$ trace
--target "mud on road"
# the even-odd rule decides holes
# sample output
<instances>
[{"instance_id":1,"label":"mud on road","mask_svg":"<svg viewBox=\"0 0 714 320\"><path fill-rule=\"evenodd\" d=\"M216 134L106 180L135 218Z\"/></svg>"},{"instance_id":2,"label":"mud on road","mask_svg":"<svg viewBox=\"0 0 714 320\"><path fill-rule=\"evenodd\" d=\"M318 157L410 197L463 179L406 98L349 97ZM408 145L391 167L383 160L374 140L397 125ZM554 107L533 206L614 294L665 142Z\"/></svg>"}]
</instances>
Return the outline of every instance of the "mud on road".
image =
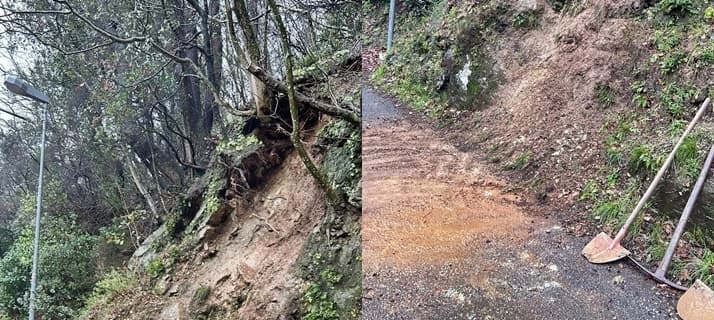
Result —
<instances>
[{"instance_id":1,"label":"mud on road","mask_svg":"<svg viewBox=\"0 0 714 320\"><path fill-rule=\"evenodd\" d=\"M481 156L458 151L427 124L399 109L388 99L365 87L363 93L364 126L363 131L363 256L363 319L677 319L673 299L675 292L658 287L628 264L590 265L579 253L591 236L577 238L566 233L559 223L528 211L525 201L511 190L507 181L502 181L489 174L479 163Z\"/></svg>"}]
</instances>

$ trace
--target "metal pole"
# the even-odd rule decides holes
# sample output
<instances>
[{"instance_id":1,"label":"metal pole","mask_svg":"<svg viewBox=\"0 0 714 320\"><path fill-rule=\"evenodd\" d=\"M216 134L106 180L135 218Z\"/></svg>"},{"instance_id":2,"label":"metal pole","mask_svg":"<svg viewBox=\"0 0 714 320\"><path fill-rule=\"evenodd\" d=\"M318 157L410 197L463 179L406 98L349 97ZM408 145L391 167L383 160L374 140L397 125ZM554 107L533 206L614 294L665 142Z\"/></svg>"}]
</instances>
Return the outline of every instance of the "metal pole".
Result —
<instances>
[{"instance_id":1,"label":"metal pole","mask_svg":"<svg viewBox=\"0 0 714 320\"><path fill-rule=\"evenodd\" d=\"M389 16L388 27L387 49L388 51L391 49L393 40L394 23L395 11L395 4L396 0L390 0Z\"/></svg>"},{"instance_id":2,"label":"metal pole","mask_svg":"<svg viewBox=\"0 0 714 320\"><path fill-rule=\"evenodd\" d=\"M625 237L630 226L638 215L640 211L645 205L650 196L652 195L659 182L673 161L678 149L681 145L686 137L706 111L711 99L707 97L693 119L690 122L662 166L659 170L646 191L636 206L607 249L611 250L618 246L623 239Z\"/></svg>"},{"instance_id":3,"label":"metal pole","mask_svg":"<svg viewBox=\"0 0 714 320\"><path fill-rule=\"evenodd\" d=\"M46 105L43 104L42 121L42 133L41 137L40 160L39 171L38 188L36 200L35 234L34 235L33 261L31 277L30 302L29 307L29 320L35 320L35 311L37 282L39 258L39 238L41 213L42 201L43 170L44 166L44 153L46 129L47 111Z\"/></svg>"},{"instance_id":4,"label":"metal pole","mask_svg":"<svg viewBox=\"0 0 714 320\"><path fill-rule=\"evenodd\" d=\"M678 243L684 231L688 219L696 203L697 198L705 182L710 168L714 159L714 145L712 145L698 178L694 186L678 223L676 227L665 254L658 268L655 272L656 277L664 277L678 245Z\"/></svg>"}]
</instances>

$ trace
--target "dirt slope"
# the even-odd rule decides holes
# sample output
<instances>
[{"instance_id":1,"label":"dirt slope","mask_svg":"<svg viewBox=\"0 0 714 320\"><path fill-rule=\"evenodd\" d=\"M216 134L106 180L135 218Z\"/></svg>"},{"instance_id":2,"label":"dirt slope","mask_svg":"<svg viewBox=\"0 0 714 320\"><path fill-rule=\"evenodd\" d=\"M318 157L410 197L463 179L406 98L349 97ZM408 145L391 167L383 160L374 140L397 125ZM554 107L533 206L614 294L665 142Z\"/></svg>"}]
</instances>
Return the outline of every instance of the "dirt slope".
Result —
<instances>
[{"instance_id":1,"label":"dirt slope","mask_svg":"<svg viewBox=\"0 0 714 320\"><path fill-rule=\"evenodd\" d=\"M240 300L245 300L237 311L229 311L224 316L229 319L282 319L291 313L290 306L292 295L297 293L300 284L291 272L309 233L315 226L324 212L324 202L313 178L305 172L304 165L294 153L286 161L280 169L254 197L252 207L238 208L217 232L218 238L202 245L204 249L196 260L180 266L171 282L178 290L174 295L164 299L159 319L181 319L180 315L188 314L186 309L198 287L212 287L211 293L207 304L230 304Z\"/></svg>"},{"instance_id":2,"label":"dirt slope","mask_svg":"<svg viewBox=\"0 0 714 320\"><path fill-rule=\"evenodd\" d=\"M629 10L638 4L634 1L597 1L584 4L584 9L579 14L557 13L545 6L539 26L529 30L516 29L500 34L489 50L495 72L500 75L499 84L489 105L481 111L458 121L453 139L465 150L482 142L481 150L490 150L505 162L522 154L530 154L532 166L528 170L528 176L548 177L550 181L545 183L558 188L550 193L553 198L573 198L580 188L584 177L593 174L602 162L602 124L604 119L629 105L629 101L622 99L613 103L615 109L605 110L597 102L595 91L596 85L607 85L617 92L628 92L630 73L640 54L646 51L642 37L643 31L636 21L629 16Z\"/></svg>"},{"instance_id":3,"label":"dirt slope","mask_svg":"<svg viewBox=\"0 0 714 320\"><path fill-rule=\"evenodd\" d=\"M182 253L180 260L169 266L164 275L139 287L134 291L115 298L106 306L102 306L89 315L87 319L153 319L172 320L195 319L293 319L297 312L296 304L305 288L305 284L296 269L310 234L325 214L325 204L323 194L312 176L307 173L300 158L294 153L289 155L276 171L263 185L252 193L250 198L230 213L224 222L214 229L209 230L194 250Z\"/></svg>"},{"instance_id":4,"label":"dirt slope","mask_svg":"<svg viewBox=\"0 0 714 320\"><path fill-rule=\"evenodd\" d=\"M363 133L364 180L366 201L363 214L364 297L363 310L364 319L676 319L671 290L661 289L625 263L594 267L579 254L587 239L566 234L561 225L530 209L536 206L511 191L510 185L489 175L477 156L460 152L433 131L430 126L398 111L388 100L365 88L363 100L366 124Z\"/></svg>"}]
</instances>

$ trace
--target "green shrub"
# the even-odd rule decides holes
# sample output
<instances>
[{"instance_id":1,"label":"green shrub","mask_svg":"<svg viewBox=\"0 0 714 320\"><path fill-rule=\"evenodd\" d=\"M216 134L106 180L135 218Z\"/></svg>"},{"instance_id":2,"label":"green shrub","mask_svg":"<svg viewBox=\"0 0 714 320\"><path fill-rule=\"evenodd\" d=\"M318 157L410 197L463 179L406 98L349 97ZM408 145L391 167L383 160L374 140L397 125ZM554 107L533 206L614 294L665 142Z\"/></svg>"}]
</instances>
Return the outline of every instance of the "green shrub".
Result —
<instances>
[{"instance_id":1,"label":"green shrub","mask_svg":"<svg viewBox=\"0 0 714 320\"><path fill-rule=\"evenodd\" d=\"M165 271L165 266L161 258L157 258L152 261L146 266L146 272L149 277L153 279L157 278L163 274L166 270Z\"/></svg>"},{"instance_id":2,"label":"green shrub","mask_svg":"<svg viewBox=\"0 0 714 320\"><path fill-rule=\"evenodd\" d=\"M639 174L650 175L655 173L658 169L661 161L660 157L655 156L654 152L649 145L640 145L635 147L632 151L629 162L629 169L630 173L635 174Z\"/></svg>"},{"instance_id":3,"label":"green shrub","mask_svg":"<svg viewBox=\"0 0 714 320\"><path fill-rule=\"evenodd\" d=\"M665 75L670 74L676 70L686 59L686 55L681 52L676 52L671 54L666 55L660 62L659 66L661 72Z\"/></svg>"},{"instance_id":4,"label":"green shrub","mask_svg":"<svg viewBox=\"0 0 714 320\"><path fill-rule=\"evenodd\" d=\"M670 124L668 128L668 134L673 138L678 138L683 132L687 123L687 121L679 119L674 119Z\"/></svg>"},{"instance_id":5,"label":"green shrub","mask_svg":"<svg viewBox=\"0 0 714 320\"><path fill-rule=\"evenodd\" d=\"M656 30L654 33L654 44L658 51L663 52L668 52L673 49L677 47L680 43L682 38L682 33L680 29L675 27L665 29L661 30Z\"/></svg>"},{"instance_id":6,"label":"green shrub","mask_svg":"<svg viewBox=\"0 0 714 320\"><path fill-rule=\"evenodd\" d=\"M431 11L432 7L440 1L438 0L404 0L400 2L400 5L409 10L407 11L419 16L424 16L428 15Z\"/></svg>"},{"instance_id":7,"label":"green shrub","mask_svg":"<svg viewBox=\"0 0 714 320\"><path fill-rule=\"evenodd\" d=\"M710 21L714 20L714 7L707 7L704 12L704 19L708 21Z\"/></svg>"},{"instance_id":8,"label":"green shrub","mask_svg":"<svg viewBox=\"0 0 714 320\"><path fill-rule=\"evenodd\" d=\"M302 317L303 320L335 320L339 319L339 315L336 309L336 305L329 297L326 292L322 290L318 284L314 283L310 283L304 293L303 300L305 311L304 315Z\"/></svg>"},{"instance_id":9,"label":"green shrub","mask_svg":"<svg viewBox=\"0 0 714 320\"><path fill-rule=\"evenodd\" d=\"M696 9L694 5L694 0L661 0L657 3L656 8L660 11L667 14L680 13L696 13Z\"/></svg>"},{"instance_id":10,"label":"green shrub","mask_svg":"<svg viewBox=\"0 0 714 320\"><path fill-rule=\"evenodd\" d=\"M322 280L323 280L330 285L334 285L340 282L342 278L342 275L333 267L331 266L324 270L320 273Z\"/></svg>"},{"instance_id":11,"label":"green shrub","mask_svg":"<svg viewBox=\"0 0 714 320\"><path fill-rule=\"evenodd\" d=\"M50 216L43 219L40 247L39 279L37 309L46 319L67 319L76 317L84 302L85 297L90 293L94 285L94 258L92 254L97 239L84 232L68 217ZM0 261L0 308L13 318L25 318L29 300L28 294L32 261L34 230L32 226L27 226L21 232L18 238Z\"/></svg>"},{"instance_id":12,"label":"green shrub","mask_svg":"<svg viewBox=\"0 0 714 320\"><path fill-rule=\"evenodd\" d=\"M707 64L714 65L714 43L708 42L706 46L702 50L699 54L697 58L701 61Z\"/></svg>"},{"instance_id":13,"label":"green shrub","mask_svg":"<svg viewBox=\"0 0 714 320\"><path fill-rule=\"evenodd\" d=\"M431 94L427 87L418 83L411 79L403 79L398 82L395 92L401 101L403 101L418 111L421 111L427 108L432 102Z\"/></svg>"},{"instance_id":14,"label":"green shrub","mask_svg":"<svg viewBox=\"0 0 714 320\"><path fill-rule=\"evenodd\" d=\"M113 270L106 274L101 280L97 281L91 294L85 301L85 311L90 309L96 304L109 301L118 295L125 293L136 286L138 282L133 275L115 270Z\"/></svg>"},{"instance_id":15,"label":"green shrub","mask_svg":"<svg viewBox=\"0 0 714 320\"><path fill-rule=\"evenodd\" d=\"M2 257L12 246L17 236L13 230L8 226L1 225L0 228L0 257Z\"/></svg>"},{"instance_id":16,"label":"green shrub","mask_svg":"<svg viewBox=\"0 0 714 320\"><path fill-rule=\"evenodd\" d=\"M684 87L680 86L675 83L669 83L661 90L659 97L662 105L673 117L678 118L683 115L686 103L694 97L695 97L697 93L696 89L689 87Z\"/></svg>"},{"instance_id":17,"label":"green shrub","mask_svg":"<svg viewBox=\"0 0 714 320\"><path fill-rule=\"evenodd\" d=\"M559 12L563 11L565 9L570 5L576 1L574 0L547 0L547 3L551 6L554 11Z\"/></svg>"},{"instance_id":18,"label":"green shrub","mask_svg":"<svg viewBox=\"0 0 714 320\"><path fill-rule=\"evenodd\" d=\"M632 103L636 106L641 108L645 108L649 106L649 99L647 95L647 91L646 82L642 81L634 81L630 86L633 94L632 97Z\"/></svg>"},{"instance_id":19,"label":"green shrub","mask_svg":"<svg viewBox=\"0 0 714 320\"><path fill-rule=\"evenodd\" d=\"M527 10L529 11L523 11L518 13L512 18L511 22L512 26L516 28L527 29L532 29L536 27L540 24L540 20L541 12L537 11Z\"/></svg>"}]
</instances>

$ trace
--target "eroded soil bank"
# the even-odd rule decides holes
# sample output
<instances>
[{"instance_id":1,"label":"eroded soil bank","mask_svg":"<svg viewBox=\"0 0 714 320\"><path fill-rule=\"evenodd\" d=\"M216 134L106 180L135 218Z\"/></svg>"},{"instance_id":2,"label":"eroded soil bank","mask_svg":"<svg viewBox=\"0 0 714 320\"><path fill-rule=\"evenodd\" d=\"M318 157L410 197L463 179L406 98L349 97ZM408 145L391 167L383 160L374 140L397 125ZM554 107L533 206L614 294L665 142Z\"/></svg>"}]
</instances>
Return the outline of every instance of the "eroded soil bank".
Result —
<instances>
[{"instance_id":1,"label":"eroded soil bank","mask_svg":"<svg viewBox=\"0 0 714 320\"><path fill-rule=\"evenodd\" d=\"M486 165L478 162L484 157L459 151L429 125L397 107L388 99L365 87L363 98L365 122L363 129L364 206L363 215L363 319L677 319L672 290L661 289L625 262L598 266L589 264L579 253L590 237L577 237L567 233L559 222L548 218L531 197L524 197L507 182L490 175Z\"/></svg>"}]
</instances>

